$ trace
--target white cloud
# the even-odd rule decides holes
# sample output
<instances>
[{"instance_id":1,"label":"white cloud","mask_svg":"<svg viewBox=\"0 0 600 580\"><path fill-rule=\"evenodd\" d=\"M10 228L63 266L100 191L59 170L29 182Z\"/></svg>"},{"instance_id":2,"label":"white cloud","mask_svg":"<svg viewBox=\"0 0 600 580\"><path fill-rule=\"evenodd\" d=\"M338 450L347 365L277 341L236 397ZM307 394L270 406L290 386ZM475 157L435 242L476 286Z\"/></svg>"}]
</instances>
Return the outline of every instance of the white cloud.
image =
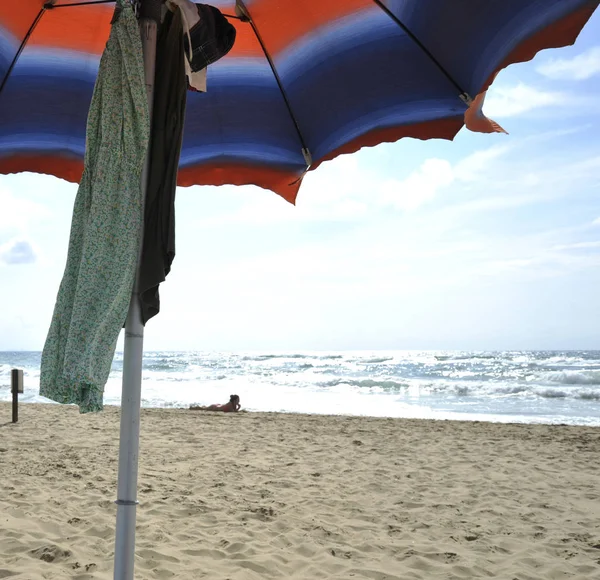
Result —
<instances>
[{"instance_id":1,"label":"white cloud","mask_svg":"<svg viewBox=\"0 0 600 580\"><path fill-rule=\"evenodd\" d=\"M572 193L574 180L588 187L597 179L600 158L594 151L590 157L566 163L564 159L547 160L539 156L528 156L529 151L537 151L548 142L578 131L572 128L568 130L553 130L522 139L503 142L484 149L477 150L456 161L437 157L426 159L404 178L396 179L389 176L397 171L386 166L385 171L376 171L358 153L352 156L343 156L325 164L317 171L307 176L295 207L270 192L256 188L249 194L249 189L231 188L231 200L240 200L233 211L222 211L210 216L198 211L197 226L214 228L229 224L267 226L271 224L296 223L342 222L359 226L383 217L382 212L390 214L412 212L430 203L443 192L452 193L451 205L452 214L495 211L546 202ZM403 159L401 144L397 144L389 157ZM503 159L517 149L519 154ZM400 163L397 172L403 171ZM218 192L222 196L226 188ZM436 210L442 209L436 203Z\"/></svg>"},{"instance_id":2,"label":"white cloud","mask_svg":"<svg viewBox=\"0 0 600 580\"><path fill-rule=\"evenodd\" d=\"M477 151L467 156L457 163L454 169L454 176L460 181L470 182L479 179L488 168L492 162L509 151L511 148L507 145L497 145L484 150Z\"/></svg>"},{"instance_id":3,"label":"white cloud","mask_svg":"<svg viewBox=\"0 0 600 580\"><path fill-rule=\"evenodd\" d=\"M596 226L600 226L600 217L596 218L592 223L592 225Z\"/></svg>"},{"instance_id":4,"label":"white cloud","mask_svg":"<svg viewBox=\"0 0 600 580\"><path fill-rule=\"evenodd\" d=\"M389 180L383 183L381 201L385 204L392 205L401 210L413 210L433 199L439 190L451 184L455 178L451 164L446 160L433 158L425 161L422 166L403 181Z\"/></svg>"},{"instance_id":5,"label":"white cloud","mask_svg":"<svg viewBox=\"0 0 600 580\"><path fill-rule=\"evenodd\" d=\"M24 195L21 197L15 195L10 191L0 185L0 233L8 231L11 232L22 232L27 229L28 225L34 222L49 216L49 211L44 206L29 199Z\"/></svg>"},{"instance_id":6,"label":"white cloud","mask_svg":"<svg viewBox=\"0 0 600 580\"><path fill-rule=\"evenodd\" d=\"M32 244L28 240L18 239L14 239L0 246L0 261L8 265L25 264L35 263L37 259L37 253Z\"/></svg>"},{"instance_id":7,"label":"white cloud","mask_svg":"<svg viewBox=\"0 0 600 580\"><path fill-rule=\"evenodd\" d=\"M492 162L511 149L507 146L494 146L484 150L477 151L465 157L453 166L448 160L433 158L427 160L407 178L401 181L397 180L387 180L382 184L380 200L384 203L405 211L414 210L433 199L439 191L457 182L467 183L480 180L490 166Z\"/></svg>"},{"instance_id":8,"label":"white cloud","mask_svg":"<svg viewBox=\"0 0 600 580\"><path fill-rule=\"evenodd\" d=\"M531 158L525 155L531 146L524 139L520 145L497 145L471 153L454 164L439 158L428 159L404 180L383 180L371 179L370 186L371 199L377 197L383 205L391 206L402 211L414 210L429 202L446 190L452 193L452 202L441 207L437 205L436 210L445 212L451 222L456 223L457 215L488 212L550 202L566 196L572 196L580 187L586 190L592 185L600 167L600 158L595 155L568 163ZM501 159L507 154L514 151L516 147L523 156ZM599 217L595 224L600 225ZM549 138L558 136L551 134Z\"/></svg>"},{"instance_id":9,"label":"white cloud","mask_svg":"<svg viewBox=\"0 0 600 580\"><path fill-rule=\"evenodd\" d=\"M197 227L216 228L229 224L267 226L271 224L298 223L340 222L358 224L380 216L382 208L393 208L400 212L414 211L435 198L440 192L455 183L474 183L483 177L495 160L511 150L511 146L496 145L468 155L454 164L446 159L433 157L425 160L417 168L402 179L391 178L389 169L384 172L375 170L361 158L361 154L345 155L326 163L316 171L307 175L304 182L295 207L270 192L256 188L248 195L249 190L223 188L218 194L231 196L231 200L239 200L235 211L226 210L209 216L202 216L197 219ZM403 171L400 165L397 172Z\"/></svg>"},{"instance_id":10,"label":"white cloud","mask_svg":"<svg viewBox=\"0 0 600 580\"><path fill-rule=\"evenodd\" d=\"M559 59L551 59L542 64L537 67L537 72L553 80L586 80L600 73L600 47L594 47L570 59L561 58Z\"/></svg>"},{"instance_id":11,"label":"white cloud","mask_svg":"<svg viewBox=\"0 0 600 580\"><path fill-rule=\"evenodd\" d=\"M559 106L569 102L570 98L566 93L557 92L543 91L522 83L519 84L513 87L492 87L488 93L484 108L485 114L493 118L501 118L517 116L532 110L546 107Z\"/></svg>"},{"instance_id":12,"label":"white cloud","mask_svg":"<svg viewBox=\"0 0 600 580\"><path fill-rule=\"evenodd\" d=\"M581 236L590 228L585 225L579 224L542 231L526 233L516 236L504 236L490 239L490 259L482 262L481 273L491 277L512 273L517 276L520 284L526 279L554 277L568 277L577 272L594 272L600 265L600 240L581 240Z\"/></svg>"},{"instance_id":13,"label":"white cloud","mask_svg":"<svg viewBox=\"0 0 600 580\"><path fill-rule=\"evenodd\" d=\"M374 187L381 182L381 177L361 164L357 155L342 155L335 160L324 163L317 171L310 173L305 177L295 207L272 192L255 187L234 188L227 186L219 188L218 196L225 196L236 205L233 212L229 206L210 216L200 216L197 221L197 226L214 228L229 224L246 224L258 226L266 226L274 224L312 222L355 222L362 219L368 211L368 201L371 200Z\"/></svg>"}]
</instances>

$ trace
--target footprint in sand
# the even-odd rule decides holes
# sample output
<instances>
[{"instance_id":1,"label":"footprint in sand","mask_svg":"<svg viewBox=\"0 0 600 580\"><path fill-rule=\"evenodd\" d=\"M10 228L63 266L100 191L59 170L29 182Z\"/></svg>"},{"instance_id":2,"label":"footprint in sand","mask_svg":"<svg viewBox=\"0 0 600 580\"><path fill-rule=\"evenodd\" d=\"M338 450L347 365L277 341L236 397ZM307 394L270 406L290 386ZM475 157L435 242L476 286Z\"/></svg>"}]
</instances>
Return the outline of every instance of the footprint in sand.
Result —
<instances>
[{"instance_id":1,"label":"footprint in sand","mask_svg":"<svg viewBox=\"0 0 600 580\"><path fill-rule=\"evenodd\" d=\"M30 554L34 557L39 559L50 563L65 560L69 558L73 554L67 550L63 550L55 545L47 545L30 551Z\"/></svg>"}]
</instances>

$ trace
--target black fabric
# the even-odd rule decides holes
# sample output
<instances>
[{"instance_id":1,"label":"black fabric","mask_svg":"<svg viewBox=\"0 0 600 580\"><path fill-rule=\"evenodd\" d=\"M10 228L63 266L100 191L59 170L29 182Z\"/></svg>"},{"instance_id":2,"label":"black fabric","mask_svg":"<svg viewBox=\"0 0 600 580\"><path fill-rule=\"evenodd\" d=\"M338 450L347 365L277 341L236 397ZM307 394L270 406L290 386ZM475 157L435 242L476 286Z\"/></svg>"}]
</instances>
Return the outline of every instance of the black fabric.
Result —
<instances>
[{"instance_id":1,"label":"black fabric","mask_svg":"<svg viewBox=\"0 0 600 580\"><path fill-rule=\"evenodd\" d=\"M142 319L144 324L160 310L159 284L165 280L175 255L175 219L174 208L177 174L182 142L187 88L184 63L183 40L183 30L180 12L175 13L168 12L158 34L152 126L152 135L149 152L150 158L148 181L145 205L144 236L139 276L139 287L142 310Z\"/></svg>"},{"instance_id":2,"label":"black fabric","mask_svg":"<svg viewBox=\"0 0 600 580\"><path fill-rule=\"evenodd\" d=\"M165 280L175 256L175 196L178 168L183 136L187 83L184 60L184 38L180 10L173 13L167 12L158 34L152 126L152 136L149 149L150 162L145 206L144 233L138 283L141 303L142 319L144 324L160 311L159 284ZM199 4L200 21L190 31L193 55L192 71L198 71L221 58L231 49L235 40L235 29L215 7Z\"/></svg>"},{"instance_id":3,"label":"black fabric","mask_svg":"<svg viewBox=\"0 0 600 580\"><path fill-rule=\"evenodd\" d=\"M196 72L215 62L227 54L233 46L236 38L236 30L216 7L204 4L196 4L197 9L201 20L191 28L190 33L193 57L190 66L192 71ZM186 54L189 50L189 43L186 35L184 39Z\"/></svg>"}]
</instances>

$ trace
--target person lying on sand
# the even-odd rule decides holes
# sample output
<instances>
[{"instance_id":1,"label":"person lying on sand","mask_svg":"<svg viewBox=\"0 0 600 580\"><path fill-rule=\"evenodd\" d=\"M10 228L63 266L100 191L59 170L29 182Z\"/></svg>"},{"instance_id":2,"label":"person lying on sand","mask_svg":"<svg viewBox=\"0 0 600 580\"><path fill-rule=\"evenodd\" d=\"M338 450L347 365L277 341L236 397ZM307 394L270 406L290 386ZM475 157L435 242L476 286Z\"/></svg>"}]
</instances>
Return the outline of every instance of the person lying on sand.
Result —
<instances>
[{"instance_id":1,"label":"person lying on sand","mask_svg":"<svg viewBox=\"0 0 600 580\"><path fill-rule=\"evenodd\" d=\"M230 399L228 403L221 405L217 404L213 404L209 406L199 406L191 405L190 410L210 411L231 412L237 412L241 409L240 401L240 397L234 394L230 396Z\"/></svg>"}]
</instances>

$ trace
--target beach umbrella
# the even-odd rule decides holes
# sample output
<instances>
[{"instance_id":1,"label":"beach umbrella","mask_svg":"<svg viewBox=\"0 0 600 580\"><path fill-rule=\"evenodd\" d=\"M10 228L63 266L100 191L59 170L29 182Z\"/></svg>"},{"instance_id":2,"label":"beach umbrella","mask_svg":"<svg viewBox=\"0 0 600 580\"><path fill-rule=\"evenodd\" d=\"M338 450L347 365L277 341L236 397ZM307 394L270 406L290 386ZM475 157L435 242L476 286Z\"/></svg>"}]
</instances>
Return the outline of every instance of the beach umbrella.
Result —
<instances>
[{"instance_id":1,"label":"beach umbrella","mask_svg":"<svg viewBox=\"0 0 600 580\"><path fill-rule=\"evenodd\" d=\"M340 154L403 137L452 139L464 125L466 112L469 127L479 132L499 129L480 114L481 97L499 70L510 64L531 59L539 50L571 44L598 5L598 0L344 0L246 0L237 3L239 13L246 13L252 20L243 23L236 15L236 0L209 1L225 13L238 30L235 45L227 56L209 68L207 94L189 93L178 185L256 184L274 191L294 202L303 173ZM114 3L103 0L5 0L0 5L0 173L27 171L46 173L78 183L83 167L86 117L101 54L108 36Z\"/></svg>"},{"instance_id":2,"label":"beach umbrella","mask_svg":"<svg viewBox=\"0 0 600 580\"><path fill-rule=\"evenodd\" d=\"M238 30L234 49L208 71L208 93L189 95L178 179L180 185L254 184L273 191L294 203L304 173L339 155L404 137L452 139L463 126L478 132L502 132L501 128L482 114L485 93L499 71L512 63L530 60L539 50L572 44L600 1L594 0L308 0L216 0L212 3L224 12ZM104 0L15 0L3 2L0 8L0 173L39 172L78 182L83 168L86 118L102 50L109 33L115 3ZM137 301L133 299L126 324L115 562L115 579L133 578L143 328ZM134 0L140 10L150 101L152 96L153 62L161 0Z\"/></svg>"}]
</instances>

